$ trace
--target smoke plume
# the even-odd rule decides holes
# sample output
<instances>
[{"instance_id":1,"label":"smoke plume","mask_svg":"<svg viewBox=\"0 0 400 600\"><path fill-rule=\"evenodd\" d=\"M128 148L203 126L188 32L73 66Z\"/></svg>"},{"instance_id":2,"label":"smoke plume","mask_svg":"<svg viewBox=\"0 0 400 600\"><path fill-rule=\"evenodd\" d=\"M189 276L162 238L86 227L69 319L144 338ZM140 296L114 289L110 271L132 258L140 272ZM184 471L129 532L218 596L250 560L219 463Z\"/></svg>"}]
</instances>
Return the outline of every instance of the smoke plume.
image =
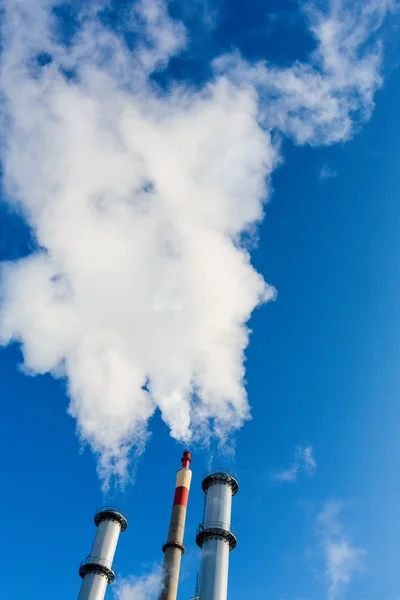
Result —
<instances>
[{"instance_id":1,"label":"smoke plume","mask_svg":"<svg viewBox=\"0 0 400 600\"><path fill-rule=\"evenodd\" d=\"M161 576L161 570L156 567L153 571L140 577L130 577L119 582L118 581L114 591L114 596L115 600L155 600L159 596L159 592Z\"/></svg>"},{"instance_id":2,"label":"smoke plume","mask_svg":"<svg viewBox=\"0 0 400 600\"><path fill-rule=\"evenodd\" d=\"M337 501L331 501L326 503L322 510L317 517L317 530L324 559L325 567L325 575L328 585L328 600L336 600L341 597L344 590L352 581L355 575L364 569L364 562L366 555L366 551L362 548L355 547L344 527L342 523L342 514L344 505Z\"/></svg>"},{"instance_id":3,"label":"smoke plume","mask_svg":"<svg viewBox=\"0 0 400 600\"><path fill-rule=\"evenodd\" d=\"M392 4L384 1L333 2L325 11L308 4L304 11L316 46L308 62L281 69L266 62L249 63L236 51L213 60L213 76L201 87L176 81L164 86L152 76L165 70L171 57L186 50L191 35L183 23L172 19L164 0L139 0L113 30L103 18L107 2L93 1L70 17L73 6L50 0L5 1L1 84L2 102L4 188L11 203L21 212L34 233L38 249L31 256L2 265L0 331L1 344L20 343L26 372L65 378L70 399L69 413L76 419L79 436L98 455L99 473L106 485L111 476L126 477L131 450L144 448L148 420L158 407L174 438L187 441L195 434L224 440L231 431L240 427L250 414L244 383L244 354L250 334L246 325L255 307L274 298L275 292L253 268L242 234L251 233L263 217L270 176L281 160L279 140L283 134L299 144L327 144L348 139L372 113L374 93L380 85L381 48L377 32Z\"/></svg>"}]
</instances>

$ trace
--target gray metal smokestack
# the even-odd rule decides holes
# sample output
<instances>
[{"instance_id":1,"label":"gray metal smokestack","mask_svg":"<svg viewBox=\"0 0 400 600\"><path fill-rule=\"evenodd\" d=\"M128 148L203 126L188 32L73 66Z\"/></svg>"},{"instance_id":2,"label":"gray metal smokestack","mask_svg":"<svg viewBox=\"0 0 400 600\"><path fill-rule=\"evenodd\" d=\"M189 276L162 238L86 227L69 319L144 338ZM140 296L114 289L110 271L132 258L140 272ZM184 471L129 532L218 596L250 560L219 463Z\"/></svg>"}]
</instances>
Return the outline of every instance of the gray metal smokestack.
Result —
<instances>
[{"instance_id":1,"label":"gray metal smokestack","mask_svg":"<svg viewBox=\"0 0 400 600\"><path fill-rule=\"evenodd\" d=\"M114 507L103 507L97 511L94 520L97 527L97 531L90 555L81 563L79 573L83 580L78 600L103 600L107 589L107 585L115 580L115 574L112 569L113 560L120 533L127 528L127 519Z\"/></svg>"},{"instance_id":2,"label":"gray metal smokestack","mask_svg":"<svg viewBox=\"0 0 400 600\"><path fill-rule=\"evenodd\" d=\"M202 550L200 577L200 600L227 600L228 580L229 552L236 547L236 537L231 530L231 512L232 498L238 491L238 480L231 474L222 470L213 470L204 477L202 484L202 488L206 495L204 522L198 527L196 539L197 544Z\"/></svg>"}]
</instances>

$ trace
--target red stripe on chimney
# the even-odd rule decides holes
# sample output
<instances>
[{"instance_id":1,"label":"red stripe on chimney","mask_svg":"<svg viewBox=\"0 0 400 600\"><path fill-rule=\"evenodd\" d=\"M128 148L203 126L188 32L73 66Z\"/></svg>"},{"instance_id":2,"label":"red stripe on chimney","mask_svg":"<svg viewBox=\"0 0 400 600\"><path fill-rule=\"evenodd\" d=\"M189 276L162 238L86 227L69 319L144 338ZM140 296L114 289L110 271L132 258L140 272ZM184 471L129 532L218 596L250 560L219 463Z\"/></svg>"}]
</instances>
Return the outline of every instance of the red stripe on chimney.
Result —
<instances>
[{"instance_id":1,"label":"red stripe on chimney","mask_svg":"<svg viewBox=\"0 0 400 600\"><path fill-rule=\"evenodd\" d=\"M188 501L189 489L183 486L180 486L175 489L175 493L173 505L181 505L185 507L187 506Z\"/></svg>"}]
</instances>

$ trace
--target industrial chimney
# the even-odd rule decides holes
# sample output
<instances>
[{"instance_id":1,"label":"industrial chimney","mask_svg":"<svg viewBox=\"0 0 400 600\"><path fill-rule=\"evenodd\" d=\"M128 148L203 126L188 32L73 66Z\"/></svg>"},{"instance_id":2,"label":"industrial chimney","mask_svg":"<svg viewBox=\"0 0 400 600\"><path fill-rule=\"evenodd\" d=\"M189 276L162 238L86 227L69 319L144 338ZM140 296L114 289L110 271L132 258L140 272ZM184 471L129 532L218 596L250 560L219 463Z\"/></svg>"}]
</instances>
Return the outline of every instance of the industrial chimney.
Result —
<instances>
[{"instance_id":1,"label":"industrial chimney","mask_svg":"<svg viewBox=\"0 0 400 600\"><path fill-rule=\"evenodd\" d=\"M236 547L236 537L231 530L231 512L232 498L238 491L238 480L231 474L222 470L213 470L206 475L202 482L202 489L206 495L205 504L204 522L198 527L196 539L197 544L202 550L200 577L200 591L199 595L201 600L227 600L229 552Z\"/></svg>"},{"instance_id":2,"label":"industrial chimney","mask_svg":"<svg viewBox=\"0 0 400 600\"><path fill-rule=\"evenodd\" d=\"M78 600L103 600L107 589L107 585L115 580L115 574L112 569L112 564L120 533L127 528L127 519L114 507L103 507L97 511L94 520L97 527L97 531L90 555L81 563L79 573L83 580Z\"/></svg>"},{"instance_id":3,"label":"industrial chimney","mask_svg":"<svg viewBox=\"0 0 400 600\"><path fill-rule=\"evenodd\" d=\"M162 588L159 596L159 600L176 600L177 596L181 559L185 550L183 542L187 505L192 473L189 467L191 460L191 455L189 451L185 451L181 460L182 464L182 468L177 471L175 492L169 529L167 541L163 546L164 558L162 574Z\"/></svg>"}]
</instances>

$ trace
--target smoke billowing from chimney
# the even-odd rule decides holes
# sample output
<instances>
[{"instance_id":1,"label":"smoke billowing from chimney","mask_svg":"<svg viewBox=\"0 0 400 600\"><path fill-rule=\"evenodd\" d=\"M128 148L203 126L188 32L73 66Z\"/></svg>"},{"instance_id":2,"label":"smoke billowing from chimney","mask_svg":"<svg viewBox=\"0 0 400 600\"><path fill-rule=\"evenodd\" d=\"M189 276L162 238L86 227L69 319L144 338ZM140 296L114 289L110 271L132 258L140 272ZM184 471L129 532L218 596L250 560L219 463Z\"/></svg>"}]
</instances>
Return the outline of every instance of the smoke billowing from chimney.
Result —
<instances>
[{"instance_id":1,"label":"smoke billowing from chimney","mask_svg":"<svg viewBox=\"0 0 400 600\"><path fill-rule=\"evenodd\" d=\"M51 0L22 0L5 9L3 32L4 53L1 78L5 140L3 147L4 183L8 195L34 230L38 248L31 256L2 266L1 343L19 342L22 348L25 368L30 374L47 373L66 378L70 400L69 413L76 418L79 435L99 457L99 473L106 486L110 476L126 477L131 449L142 449L147 437L147 421L158 407L174 438L189 441L194 431L223 438L250 417L244 382L244 354L249 334L246 324L254 308L274 297L275 292L252 267L249 253L241 239L263 219L263 205L269 195L269 177L281 159L277 133L282 132L297 143L329 143L351 137L354 117L364 121L372 110L374 93L380 84L380 45L369 46L367 37L379 27L390 3L355 2L350 10L338 1L326 15L309 6L306 13L316 44L308 64L297 63L284 69L246 61L237 53L215 59L213 78L198 90L178 82L163 91L149 76L165 67L172 55L184 50L191 35L182 24L171 19L163 0L139 0L116 33L98 17L104 3L96 2L75 17L75 30L60 27L61 12ZM135 48L129 50L122 36L128 29L136 34Z\"/></svg>"}]
</instances>

